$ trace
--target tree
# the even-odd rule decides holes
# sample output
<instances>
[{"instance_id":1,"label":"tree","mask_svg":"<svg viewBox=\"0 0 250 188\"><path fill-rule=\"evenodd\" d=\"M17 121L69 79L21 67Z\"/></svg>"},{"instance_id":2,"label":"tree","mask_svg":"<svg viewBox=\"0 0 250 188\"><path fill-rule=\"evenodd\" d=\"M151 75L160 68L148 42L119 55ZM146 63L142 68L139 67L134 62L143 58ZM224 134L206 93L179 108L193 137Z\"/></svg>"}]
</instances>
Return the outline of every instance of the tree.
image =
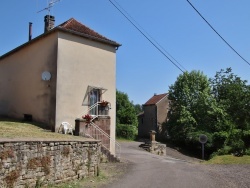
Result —
<instances>
[{"instance_id":1,"label":"tree","mask_svg":"<svg viewBox=\"0 0 250 188\"><path fill-rule=\"evenodd\" d=\"M179 76L174 84L170 86L169 95L170 102L169 120L167 124L167 128L171 137L174 142L193 148L198 147L198 136L202 133L207 135L209 141L206 145L210 150L212 152L216 152L216 154L226 154L238 152L250 153L250 87L245 80L244 80L232 73L231 67L227 69L217 72L214 78L208 80L207 77L198 71L186 72Z\"/></svg>"},{"instance_id":2,"label":"tree","mask_svg":"<svg viewBox=\"0 0 250 188\"><path fill-rule=\"evenodd\" d=\"M228 115L228 120L231 121L233 128L248 130L250 129L250 86L248 85L246 80L242 80L241 78L236 75L232 73L232 69L231 68L227 68L226 70L221 69L219 72L217 72L214 79L210 79L210 82L212 87L212 91L213 95L218 103L224 108Z\"/></svg>"},{"instance_id":3,"label":"tree","mask_svg":"<svg viewBox=\"0 0 250 188\"><path fill-rule=\"evenodd\" d=\"M227 121L230 126L228 129L223 131L227 131L227 137L224 136L224 147L230 148L226 152L222 150L225 153L238 152L242 152L250 147L250 140L249 142L250 136L250 87L247 83L247 81L242 79L236 75L232 73L232 68L228 68L225 70L221 69L220 71L216 73L215 78L211 79L210 78L210 82L212 87L212 93L217 102L222 106L225 111L227 115L226 117ZM226 133L217 133L220 137Z\"/></svg>"},{"instance_id":4,"label":"tree","mask_svg":"<svg viewBox=\"0 0 250 188\"><path fill-rule=\"evenodd\" d=\"M174 84L170 86L169 92L170 106L169 116L169 120L167 124L167 128L171 137L172 141L176 143L183 144L190 147L196 147L198 143L198 135L205 132L208 136L212 132L220 129L220 122L224 122L224 111L220 107L216 101L212 96L208 78L201 72L197 71L192 71L190 72L185 72L179 76Z\"/></svg>"},{"instance_id":5,"label":"tree","mask_svg":"<svg viewBox=\"0 0 250 188\"><path fill-rule=\"evenodd\" d=\"M134 105L135 111L137 115L143 111L142 106L143 105L137 104Z\"/></svg>"},{"instance_id":6,"label":"tree","mask_svg":"<svg viewBox=\"0 0 250 188\"><path fill-rule=\"evenodd\" d=\"M116 122L119 124L124 124L137 126L138 124L136 113L133 103L129 101L129 98L127 94L119 91L117 89L116 94Z\"/></svg>"},{"instance_id":7,"label":"tree","mask_svg":"<svg viewBox=\"0 0 250 188\"><path fill-rule=\"evenodd\" d=\"M129 98L127 94L119 91L117 89L116 94L116 136L128 139L135 139L137 134L137 126L138 124L136 111L134 106L132 102L129 101Z\"/></svg>"}]
</instances>

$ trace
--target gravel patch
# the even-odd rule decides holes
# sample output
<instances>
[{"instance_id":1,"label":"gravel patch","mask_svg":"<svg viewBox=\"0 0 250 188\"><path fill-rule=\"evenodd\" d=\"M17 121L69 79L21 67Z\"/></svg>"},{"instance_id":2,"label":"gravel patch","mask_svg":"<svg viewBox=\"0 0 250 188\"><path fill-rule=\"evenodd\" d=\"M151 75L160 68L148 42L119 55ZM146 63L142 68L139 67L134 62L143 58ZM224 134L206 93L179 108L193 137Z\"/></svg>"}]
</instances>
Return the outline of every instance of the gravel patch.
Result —
<instances>
[{"instance_id":1,"label":"gravel patch","mask_svg":"<svg viewBox=\"0 0 250 188\"><path fill-rule=\"evenodd\" d=\"M240 165L234 164L236 165L203 165L204 170L208 172L213 178L219 181L222 181L227 182L227 186L224 187L235 188L249 188L250 186L250 165Z\"/></svg>"},{"instance_id":2,"label":"gravel patch","mask_svg":"<svg viewBox=\"0 0 250 188\"><path fill-rule=\"evenodd\" d=\"M208 173L215 181L222 182L227 182L227 184L222 187L235 188L250 188L250 165L246 164L242 165L236 164L220 165L216 164L216 165L201 164L202 160L192 157L184 155L177 150L173 149L174 148L167 147L166 150L167 150L166 154L170 157L187 161L199 166L199 168L202 168L204 172Z\"/></svg>"}]
</instances>

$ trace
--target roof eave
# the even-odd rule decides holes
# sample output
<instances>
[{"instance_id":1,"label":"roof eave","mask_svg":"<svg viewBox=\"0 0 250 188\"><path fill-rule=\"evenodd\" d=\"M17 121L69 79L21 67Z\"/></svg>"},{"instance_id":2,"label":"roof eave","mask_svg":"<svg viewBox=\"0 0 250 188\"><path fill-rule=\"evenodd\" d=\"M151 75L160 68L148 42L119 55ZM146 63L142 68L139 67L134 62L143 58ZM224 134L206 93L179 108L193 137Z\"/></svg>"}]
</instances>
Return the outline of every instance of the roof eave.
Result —
<instances>
[{"instance_id":1,"label":"roof eave","mask_svg":"<svg viewBox=\"0 0 250 188\"><path fill-rule=\"evenodd\" d=\"M59 30L60 31L66 32L69 33L80 36L93 40L101 42L107 44L117 47L117 48L121 46L121 44L114 42L105 40L92 36L85 34L84 34L77 32L62 28L57 26L50 30L45 33L42 34L23 44L2 55L1 57L0 55L0 60L8 56L26 46L27 46L51 33L52 33Z\"/></svg>"},{"instance_id":2,"label":"roof eave","mask_svg":"<svg viewBox=\"0 0 250 188\"><path fill-rule=\"evenodd\" d=\"M10 55L15 52L20 50L22 48L29 45L42 38L49 34L55 32L56 30L54 29L53 29L49 30L49 31L38 36L23 44L17 47L6 53L1 56L0 55L0 60Z\"/></svg>"},{"instance_id":3,"label":"roof eave","mask_svg":"<svg viewBox=\"0 0 250 188\"><path fill-rule=\"evenodd\" d=\"M143 104L143 106L152 106L157 104Z\"/></svg>"}]
</instances>

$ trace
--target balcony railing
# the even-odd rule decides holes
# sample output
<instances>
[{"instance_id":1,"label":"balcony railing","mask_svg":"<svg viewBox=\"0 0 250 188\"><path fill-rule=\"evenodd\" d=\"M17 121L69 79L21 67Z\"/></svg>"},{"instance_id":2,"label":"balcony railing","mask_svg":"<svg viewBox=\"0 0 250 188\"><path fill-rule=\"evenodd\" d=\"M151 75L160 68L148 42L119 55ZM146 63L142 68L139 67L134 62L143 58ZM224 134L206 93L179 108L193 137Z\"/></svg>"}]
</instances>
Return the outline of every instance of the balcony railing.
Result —
<instances>
[{"instance_id":1,"label":"balcony railing","mask_svg":"<svg viewBox=\"0 0 250 188\"><path fill-rule=\"evenodd\" d=\"M115 155L119 160L121 153L121 146L116 140L112 139L111 139L110 135L109 135L98 126L95 123L91 122L90 124L91 128L89 129L88 133L85 134L85 136L98 140L101 140L102 148L103 146L106 150L110 151L110 145L112 142L115 146Z\"/></svg>"},{"instance_id":2,"label":"balcony railing","mask_svg":"<svg viewBox=\"0 0 250 188\"><path fill-rule=\"evenodd\" d=\"M102 144L102 147L109 151L110 151L110 146L111 144L115 145L115 157L120 158L121 150L121 146L116 140L111 138L109 134L108 134L97 125L94 122L95 118L109 116L109 111L111 108L111 104L108 102L101 101L103 102L98 102L88 108L88 110L86 114L88 114L92 117L89 123L87 123L91 126L85 134L85 136L99 140L101 140Z\"/></svg>"}]
</instances>

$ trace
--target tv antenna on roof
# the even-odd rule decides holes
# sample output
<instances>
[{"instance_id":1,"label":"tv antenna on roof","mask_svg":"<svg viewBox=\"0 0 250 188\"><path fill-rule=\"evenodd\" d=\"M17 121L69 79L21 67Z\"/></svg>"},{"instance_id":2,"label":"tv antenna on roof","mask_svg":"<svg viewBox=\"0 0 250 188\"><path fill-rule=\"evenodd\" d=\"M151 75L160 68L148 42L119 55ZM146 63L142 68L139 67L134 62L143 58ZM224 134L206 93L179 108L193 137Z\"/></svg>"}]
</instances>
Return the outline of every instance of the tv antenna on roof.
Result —
<instances>
[{"instance_id":1,"label":"tv antenna on roof","mask_svg":"<svg viewBox=\"0 0 250 188\"><path fill-rule=\"evenodd\" d=\"M37 12L37 13L41 12L45 10L48 10L48 15L50 15L50 11L51 9L54 5L55 4L61 0L49 0L51 1L47 1L48 6L45 8Z\"/></svg>"}]
</instances>

